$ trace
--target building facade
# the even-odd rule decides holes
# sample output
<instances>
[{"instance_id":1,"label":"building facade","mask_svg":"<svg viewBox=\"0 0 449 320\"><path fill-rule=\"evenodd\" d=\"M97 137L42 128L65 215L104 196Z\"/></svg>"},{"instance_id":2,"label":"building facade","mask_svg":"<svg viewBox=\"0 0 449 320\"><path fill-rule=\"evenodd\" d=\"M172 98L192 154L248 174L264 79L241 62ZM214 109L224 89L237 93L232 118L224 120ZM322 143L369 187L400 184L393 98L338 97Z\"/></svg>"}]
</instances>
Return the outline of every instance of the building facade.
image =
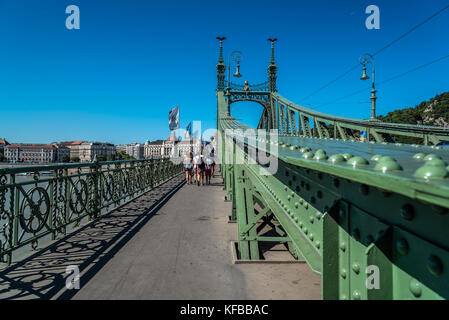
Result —
<instances>
[{"instance_id":1,"label":"building facade","mask_svg":"<svg viewBox=\"0 0 449 320\"><path fill-rule=\"evenodd\" d=\"M69 150L69 155L71 159L81 158L80 157L80 147L83 142L84 144L84 141L63 141L65 142L61 142L57 145L67 147Z\"/></svg>"},{"instance_id":2,"label":"building facade","mask_svg":"<svg viewBox=\"0 0 449 320\"><path fill-rule=\"evenodd\" d=\"M0 152L4 157L5 153L5 148L8 144L9 145L8 141L5 140L7 139L0 139Z\"/></svg>"},{"instance_id":3,"label":"building facade","mask_svg":"<svg viewBox=\"0 0 449 320\"><path fill-rule=\"evenodd\" d=\"M94 142L84 142L79 145L79 157L81 162L90 162L94 161L96 157L102 156L107 160L116 155L116 149L114 145L110 143Z\"/></svg>"},{"instance_id":4,"label":"building facade","mask_svg":"<svg viewBox=\"0 0 449 320\"><path fill-rule=\"evenodd\" d=\"M22 162L29 163L47 163L56 162L58 158L58 151L56 145L30 144L11 144L5 147L5 157L7 162L16 163Z\"/></svg>"},{"instance_id":5,"label":"building facade","mask_svg":"<svg viewBox=\"0 0 449 320\"><path fill-rule=\"evenodd\" d=\"M133 157L136 159L143 159L144 157L144 145L136 142L137 143L133 143L126 145L126 149L125 151L128 155Z\"/></svg>"},{"instance_id":6,"label":"building facade","mask_svg":"<svg viewBox=\"0 0 449 320\"><path fill-rule=\"evenodd\" d=\"M193 141L191 140L175 141L174 142L172 138L167 140L158 140L150 142L146 141L144 148L144 157L147 158L173 157L183 157L190 154L192 152L195 154L201 151L201 141L197 139Z\"/></svg>"}]
</instances>

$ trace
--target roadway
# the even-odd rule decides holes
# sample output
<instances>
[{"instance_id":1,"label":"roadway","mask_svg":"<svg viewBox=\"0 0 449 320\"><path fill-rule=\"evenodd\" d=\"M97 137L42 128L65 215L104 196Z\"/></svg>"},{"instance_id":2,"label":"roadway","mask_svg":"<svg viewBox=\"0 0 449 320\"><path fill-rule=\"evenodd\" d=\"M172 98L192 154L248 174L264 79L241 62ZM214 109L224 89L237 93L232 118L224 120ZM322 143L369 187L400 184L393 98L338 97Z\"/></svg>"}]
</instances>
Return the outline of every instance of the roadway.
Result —
<instances>
[{"instance_id":1,"label":"roadway","mask_svg":"<svg viewBox=\"0 0 449 320\"><path fill-rule=\"evenodd\" d=\"M236 224L228 223L228 216L231 210L231 203L223 201L225 192L219 178L213 178L211 186L183 185L180 176L147 193L98 220L58 241L42 251L12 266L0 275L0 298L27 299L33 298L50 299L244 299L321 299L321 277L311 271L305 263L275 263L233 264L229 243L236 238ZM65 290L66 265L80 265L80 290Z\"/></svg>"}]
</instances>

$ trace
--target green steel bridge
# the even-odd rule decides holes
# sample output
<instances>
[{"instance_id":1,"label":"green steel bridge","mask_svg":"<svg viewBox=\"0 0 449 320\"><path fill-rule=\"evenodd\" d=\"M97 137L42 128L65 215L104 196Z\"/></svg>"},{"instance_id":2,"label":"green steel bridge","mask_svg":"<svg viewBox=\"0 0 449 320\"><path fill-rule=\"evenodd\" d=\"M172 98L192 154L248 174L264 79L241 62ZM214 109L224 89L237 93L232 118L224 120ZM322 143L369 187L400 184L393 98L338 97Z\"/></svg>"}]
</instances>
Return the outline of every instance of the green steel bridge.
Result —
<instances>
[{"instance_id":1,"label":"green steel bridge","mask_svg":"<svg viewBox=\"0 0 449 320\"><path fill-rule=\"evenodd\" d=\"M271 39L271 58L268 68L268 82L247 88L225 81L225 66L223 56L223 38L217 38L221 41L217 67L217 99L218 131L223 177L225 183L227 200L232 201L232 212L230 219L238 223L238 252L241 259L260 260L259 242L285 242L294 257L305 260L313 271L322 275L322 298L330 299L449 299L449 189L449 152L436 144L449 140L449 128L399 124L339 117L305 108L286 99L277 92L276 79L277 67L274 56L274 40ZM257 128L251 128L237 121L230 113L230 105L240 101L250 101L262 105L263 111ZM269 224L278 236L266 237L260 235L260 229ZM394 143L400 136L413 137L417 144ZM358 139L362 131L366 133L367 141L363 142Z\"/></svg>"},{"instance_id":2,"label":"green steel bridge","mask_svg":"<svg viewBox=\"0 0 449 320\"><path fill-rule=\"evenodd\" d=\"M248 262L264 259L261 249L265 243L283 244L295 259L305 262L312 271L322 276L322 299L449 299L449 294L449 152L436 144L449 140L449 128L387 123L338 117L305 108L286 99L277 93L276 78L277 69L272 42L267 82L249 87L225 82L225 67L221 37L217 74L217 151L225 193L230 208L229 219L237 224L236 259ZM151 195L158 187L170 184L170 195L182 187L182 163L170 159L64 164L38 167L0 168L0 298L53 297L65 284L55 285L56 280L64 282L64 264L96 265L102 256L112 256L108 243L123 242L122 237L135 221L148 219L146 208L163 204L148 205L147 200L170 199ZM230 113L230 105L242 101L250 101L264 106L257 128L251 128L237 121ZM187 200L194 206L202 201L189 198L187 187L166 223L170 230L163 230L158 234L172 240L168 235L179 218L187 224L193 216L175 215L190 208L182 207ZM175 277L165 274L166 266L156 265L156 274L148 269L147 256L142 255L147 277L167 276L174 289L179 287ZM215 231L192 227L195 245L201 249L206 238ZM109 278L119 283L136 283L142 285L142 269L131 279ZM140 241L131 253L138 256L150 239L140 237ZM210 277L206 284L218 279L213 272L202 265L189 271L201 270ZM415 144L394 143L401 137L412 137ZM210 211L211 192L201 210ZM201 288L207 298L218 290ZM215 250L216 259L227 260L221 251ZM43 257L28 252L37 249L44 250ZM42 283L44 294L36 290L36 281ZM103 292L111 292L107 281L103 281ZM118 261L118 270L131 269L125 262L122 266ZM216 283L232 291L225 280ZM366 132L367 141L360 141L361 131ZM234 269L225 265L220 268L224 273ZM184 279L191 284L193 276L187 273ZM163 256L169 248L158 246ZM207 189L195 189L198 197ZM152 247L144 251L152 259ZM173 263L165 255L161 263ZM215 243L223 246L223 238L217 238ZM177 246L174 261L179 263ZM209 217L199 217L194 221L203 221ZM238 279L236 275L228 275L230 279ZM112 277L123 272L112 272ZM132 202L134 208L125 207ZM135 295L134 287L128 291Z\"/></svg>"}]
</instances>

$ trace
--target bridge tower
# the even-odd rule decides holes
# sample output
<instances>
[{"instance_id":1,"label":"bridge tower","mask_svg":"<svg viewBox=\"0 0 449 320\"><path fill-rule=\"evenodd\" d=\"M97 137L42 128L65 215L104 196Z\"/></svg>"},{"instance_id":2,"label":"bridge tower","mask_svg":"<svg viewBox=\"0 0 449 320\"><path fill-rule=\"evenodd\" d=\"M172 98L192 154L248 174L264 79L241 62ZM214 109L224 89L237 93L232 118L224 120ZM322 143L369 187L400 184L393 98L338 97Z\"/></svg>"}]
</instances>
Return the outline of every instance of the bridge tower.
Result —
<instances>
[{"instance_id":1,"label":"bridge tower","mask_svg":"<svg viewBox=\"0 0 449 320\"><path fill-rule=\"evenodd\" d=\"M267 70L268 70L268 74L269 90L271 92L277 92L276 85L277 74L276 73L278 69L278 68L275 62L274 47L274 42L278 40L277 38L270 38L267 40L271 42L271 56L270 63Z\"/></svg>"},{"instance_id":2,"label":"bridge tower","mask_svg":"<svg viewBox=\"0 0 449 320\"><path fill-rule=\"evenodd\" d=\"M224 63L223 52L223 46L222 44L226 37L217 37L217 38L220 42L219 56L218 63L216 66L217 74L217 91L224 91L224 87L225 71L226 67Z\"/></svg>"}]
</instances>

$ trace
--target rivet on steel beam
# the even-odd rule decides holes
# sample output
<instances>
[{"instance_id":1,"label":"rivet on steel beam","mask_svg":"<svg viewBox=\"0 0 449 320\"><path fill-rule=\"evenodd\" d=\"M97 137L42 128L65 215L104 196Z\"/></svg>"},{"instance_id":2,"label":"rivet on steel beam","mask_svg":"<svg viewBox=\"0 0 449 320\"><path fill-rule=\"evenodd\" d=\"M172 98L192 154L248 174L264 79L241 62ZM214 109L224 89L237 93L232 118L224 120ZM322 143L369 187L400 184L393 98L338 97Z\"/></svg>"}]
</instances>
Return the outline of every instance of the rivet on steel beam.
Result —
<instances>
[{"instance_id":1,"label":"rivet on steel beam","mask_svg":"<svg viewBox=\"0 0 449 320\"><path fill-rule=\"evenodd\" d=\"M401 207L400 212L402 218L409 221L413 220L413 219L415 215L413 206L409 204L405 204L405 205Z\"/></svg>"},{"instance_id":2,"label":"rivet on steel beam","mask_svg":"<svg viewBox=\"0 0 449 320\"><path fill-rule=\"evenodd\" d=\"M328 156L327 156L325 151L321 149L319 149L319 151L318 149L313 157L313 159L318 160L327 160L328 158Z\"/></svg>"},{"instance_id":3,"label":"rivet on steel beam","mask_svg":"<svg viewBox=\"0 0 449 320\"><path fill-rule=\"evenodd\" d=\"M432 160L437 159L441 160L441 157L435 154L429 154L422 159L426 161L428 160Z\"/></svg>"},{"instance_id":4,"label":"rivet on steel beam","mask_svg":"<svg viewBox=\"0 0 449 320\"><path fill-rule=\"evenodd\" d=\"M355 168L361 166L367 165L370 163L367 160L359 156L355 156L355 157L350 158L347 162L349 165Z\"/></svg>"},{"instance_id":5,"label":"rivet on steel beam","mask_svg":"<svg viewBox=\"0 0 449 320\"><path fill-rule=\"evenodd\" d=\"M308 234L308 229L305 227L304 226L303 232L306 234Z\"/></svg>"},{"instance_id":6,"label":"rivet on steel beam","mask_svg":"<svg viewBox=\"0 0 449 320\"><path fill-rule=\"evenodd\" d=\"M403 238L402 238L398 240L396 244L396 248L399 254L403 255L407 255L409 251L409 246L407 241Z\"/></svg>"},{"instance_id":7,"label":"rivet on steel beam","mask_svg":"<svg viewBox=\"0 0 449 320\"><path fill-rule=\"evenodd\" d=\"M425 162L424 165L419 168L415 171L414 176L418 178L423 178L427 180L440 179L447 177L449 173L447 169L445 167L445 162L440 159L433 159Z\"/></svg>"},{"instance_id":8,"label":"rivet on steel beam","mask_svg":"<svg viewBox=\"0 0 449 320\"><path fill-rule=\"evenodd\" d=\"M307 152L303 154L303 158L306 159L312 159L314 155L312 152Z\"/></svg>"},{"instance_id":9,"label":"rivet on steel beam","mask_svg":"<svg viewBox=\"0 0 449 320\"><path fill-rule=\"evenodd\" d=\"M358 262L354 262L352 265L352 270L357 274L359 274L360 270L360 264Z\"/></svg>"},{"instance_id":10,"label":"rivet on steel beam","mask_svg":"<svg viewBox=\"0 0 449 320\"><path fill-rule=\"evenodd\" d=\"M298 208L299 207L299 203L297 202L295 202L295 208Z\"/></svg>"},{"instance_id":11,"label":"rivet on steel beam","mask_svg":"<svg viewBox=\"0 0 449 320\"><path fill-rule=\"evenodd\" d=\"M375 161L379 161L382 157L382 155L375 155L373 156L372 156L370 160Z\"/></svg>"},{"instance_id":12,"label":"rivet on steel beam","mask_svg":"<svg viewBox=\"0 0 449 320\"><path fill-rule=\"evenodd\" d=\"M312 242L314 238L314 235L311 233L309 234L309 238Z\"/></svg>"},{"instance_id":13,"label":"rivet on steel beam","mask_svg":"<svg viewBox=\"0 0 449 320\"><path fill-rule=\"evenodd\" d=\"M415 297L420 297L422 294L422 284L415 279L412 279L409 284L409 288L412 293Z\"/></svg>"},{"instance_id":14,"label":"rivet on steel beam","mask_svg":"<svg viewBox=\"0 0 449 320\"><path fill-rule=\"evenodd\" d=\"M318 241L315 241L315 246L318 248L320 248L320 241L316 240Z\"/></svg>"},{"instance_id":15,"label":"rivet on steel beam","mask_svg":"<svg viewBox=\"0 0 449 320\"><path fill-rule=\"evenodd\" d=\"M345 279L347 275L347 272L345 268L342 268L340 274L343 279Z\"/></svg>"},{"instance_id":16,"label":"rivet on steel beam","mask_svg":"<svg viewBox=\"0 0 449 320\"><path fill-rule=\"evenodd\" d=\"M432 274L436 276L440 276L443 272L443 264L440 258L435 255L431 255L428 259L427 262L427 266L429 270Z\"/></svg>"},{"instance_id":17,"label":"rivet on steel beam","mask_svg":"<svg viewBox=\"0 0 449 320\"><path fill-rule=\"evenodd\" d=\"M346 160L344 156L340 154L336 154L329 157L328 161L334 164L339 163L345 162Z\"/></svg>"},{"instance_id":18,"label":"rivet on steel beam","mask_svg":"<svg viewBox=\"0 0 449 320\"><path fill-rule=\"evenodd\" d=\"M353 157L353 155L349 153L345 153L341 155L346 159L347 160L348 160Z\"/></svg>"},{"instance_id":19,"label":"rivet on steel beam","mask_svg":"<svg viewBox=\"0 0 449 320\"><path fill-rule=\"evenodd\" d=\"M382 157L375 166L374 169L376 171L380 171L384 173L393 171L397 171L402 170L402 168L393 158L389 157Z\"/></svg>"},{"instance_id":20,"label":"rivet on steel beam","mask_svg":"<svg viewBox=\"0 0 449 320\"><path fill-rule=\"evenodd\" d=\"M353 294L352 295L353 299L355 300L359 300L361 299L361 295L359 290L354 290Z\"/></svg>"},{"instance_id":21,"label":"rivet on steel beam","mask_svg":"<svg viewBox=\"0 0 449 320\"><path fill-rule=\"evenodd\" d=\"M309 218L310 223L312 223L313 225L314 221L314 217L311 215Z\"/></svg>"},{"instance_id":22,"label":"rivet on steel beam","mask_svg":"<svg viewBox=\"0 0 449 320\"><path fill-rule=\"evenodd\" d=\"M343 240L340 244L340 248L344 253L346 249L346 244Z\"/></svg>"},{"instance_id":23,"label":"rivet on steel beam","mask_svg":"<svg viewBox=\"0 0 449 320\"><path fill-rule=\"evenodd\" d=\"M321 212L319 211L317 211L316 214L315 213L317 219L320 220L321 216Z\"/></svg>"},{"instance_id":24,"label":"rivet on steel beam","mask_svg":"<svg viewBox=\"0 0 449 320\"><path fill-rule=\"evenodd\" d=\"M303 227L303 222L301 221L299 221L299 225L302 230Z\"/></svg>"},{"instance_id":25,"label":"rivet on steel beam","mask_svg":"<svg viewBox=\"0 0 449 320\"><path fill-rule=\"evenodd\" d=\"M413 158L418 160L422 160L425 156L425 154L423 153L418 153L414 155Z\"/></svg>"},{"instance_id":26,"label":"rivet on steel beam","mask_svg":"<svg viewBox=\"0 0 449 320\"><path fill-rule=\"evenodd\" d=\"M297 216L294 217L295 222L299 222L297 221L299 220Z\"/></svg>"}]
</instances>

